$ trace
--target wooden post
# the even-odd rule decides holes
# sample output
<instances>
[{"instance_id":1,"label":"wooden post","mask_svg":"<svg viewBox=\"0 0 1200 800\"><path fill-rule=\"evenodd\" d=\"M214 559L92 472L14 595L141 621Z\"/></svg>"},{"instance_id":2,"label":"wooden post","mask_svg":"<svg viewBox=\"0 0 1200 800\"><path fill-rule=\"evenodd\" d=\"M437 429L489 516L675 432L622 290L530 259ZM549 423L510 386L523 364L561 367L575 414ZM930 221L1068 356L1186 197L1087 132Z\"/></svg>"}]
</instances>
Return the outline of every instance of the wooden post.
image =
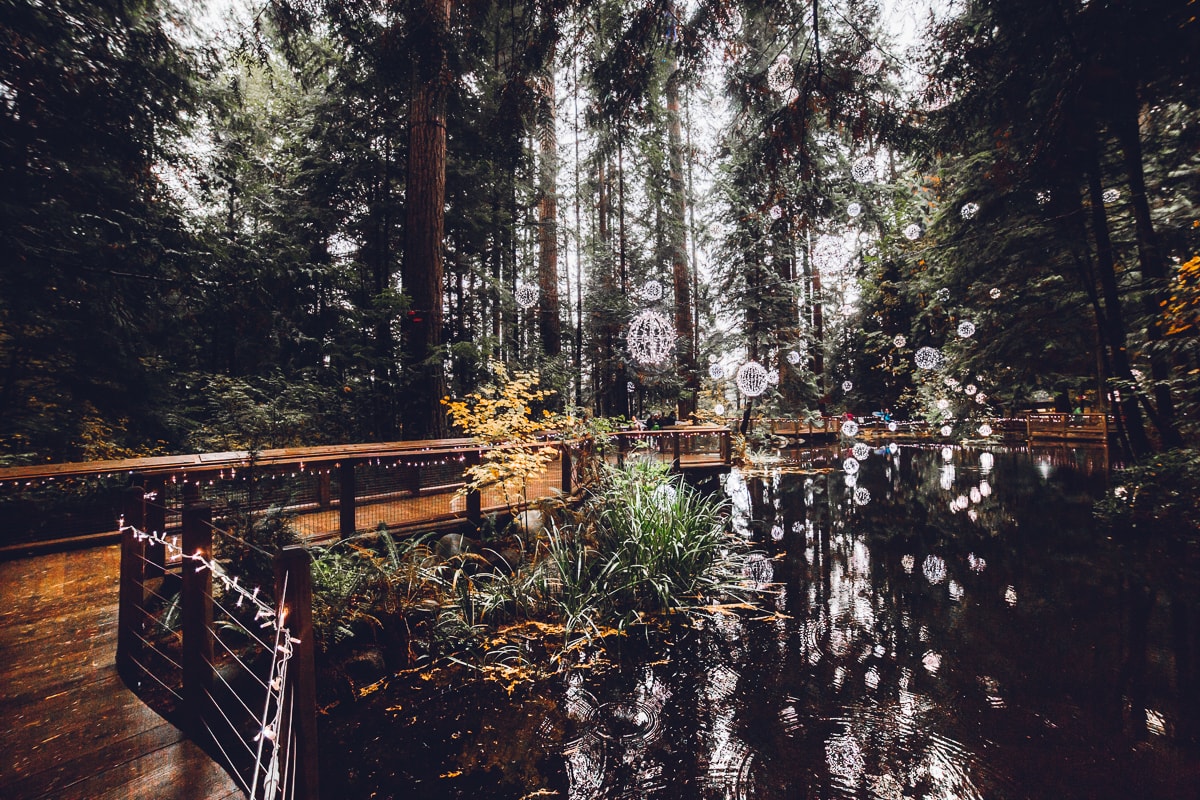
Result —
<instances>
[{"instance_id":1,"label":"wooden post","mask_svg":"<svg viewBox=\"0 0 1200 800\"><path fill-rule=\"evenodd\" d=\"M212 560L212 509L206 502L184 506L183 515L182 548L183 552L181 601L183 698L185 719L191 724L191 735L200 736L205 729L203 723L209 709L213 682L212 595L212 572L192 558L198 554L207 560Z\"/></svg>"},{"instance_id":2,"label":"wooden post","mask_svg":"<svg viewBox=\"0 0 1200 800\"><path fill-rule=\"evenodd\" d=\"M673 467L676 471L681 469L681 441L682 437L680 431L674 431L672 434L672 455Z\"/></svg>"},{"instance_id":3,"label":"wooden post","mask_svg":"<svg viewBox=\"0 0 1200 800\"><path fill-rule=\"evenodd\" d=\"M355 461L351 460L339 463L339 533L342 538L352 537L356 531L356 498Z\"/></svg>"},{"instance_id":4,"label":"wooden post","mask_svg":"<svg viewBox=\"0 0 1200 800\"><path fill-rule=\"evenodd\" d=\"M140 678L139 669L133 661L141 653L141 634L145 631L144 592L146 542L135 534L134 529L144 532L144 489L138 485L126 489L123 496L123 518L126 528L122 531L119 588L118 633L116 660L118 672L127 685L135 686Z\"/></svg>"},{"instance_id":5,"label":"wooden post","mask_svg":"<svg viewBox=\"0 0 1200 800\"><path fill-rule=\"evenodd\" d=\"M294 796L298 800L318 800L318 784L317 713L315 683L314 631L312 621L311 559L307 549L292 545L283 549L275 559L276 596L282 598L285 611L284 622L292 639L292 656L288 662L286 686L282 696L291 703L284 710L279 738L281 750L288 753L289 740L295 739L289 754L295 765L293 770L291 764L281 765L283 771L295 773Z\"/></svg>"},{"instance_id":6,"label":"wooden post","mask_svg":"<svg viewBox=\"0 0 1200 800\"><path fill-rule=\"evenodd\" d=\"M562 441L559 448L561 461L561 491L563 495L569 495L572 490L572 459L570 445L567 441Z\"/></svg>"},{"instance_id":7,"label":"wooden post","mask_svg":"<svg viewBox=\"0 0 1200 800\"><path fill-rule=\"evenodd\" d=\"M468 520L474 525L480 526L483 520L481 500L481 492L477 489L470 489L466 495L466 512ZM481 461L482 457L481 451L475 450L466 456L466 467L478 465ZM468 480L464 467L464 481Z\"/></svg>"},{"instance_id":8,"label":"wooden post","mask_svg":"<svg viewBox=\"0 0 1200 800\"><path fill-rule=\"evenodd\" d=\"M624 468L625 436L619 432L614 435L616 436L618 448L617 453L617 467L620 469Z\"/></svg>"},{"instance_id":9,"label":"wooden post","mask_svg":"<svg viewBox=\"0 0 1200 800\"><path fill-rule=\"evenodd\" d=\"M146 476L143 482L148 497L145 503L145 530L162 537L166 532L165 478L162 476ZM166 560L165 544L151 542L147 547L147 579L164 577Z\"/></svg>"},{"instance_id":10,"label":"wooden post","mask_svg":"<svg viewBox=\"0 0 1200 800\"><path fill-rule=\"evenodd\" d=\"M317 496L318 506L322 509L328 509L331 504L331 479L329 471L320 471L317 477Z\"/></svg>"},{"instance_id":11,"label":"wooden post","mask_svg":"<svg viewBox=\"0 0 1200 800\"><path fill-rule=\"evenodd\" d=\"M731 461L731 434L730 429L726 428L720 432L720 450L721 460L723 465L730 465Z\"/></svg>"}]
</instances>

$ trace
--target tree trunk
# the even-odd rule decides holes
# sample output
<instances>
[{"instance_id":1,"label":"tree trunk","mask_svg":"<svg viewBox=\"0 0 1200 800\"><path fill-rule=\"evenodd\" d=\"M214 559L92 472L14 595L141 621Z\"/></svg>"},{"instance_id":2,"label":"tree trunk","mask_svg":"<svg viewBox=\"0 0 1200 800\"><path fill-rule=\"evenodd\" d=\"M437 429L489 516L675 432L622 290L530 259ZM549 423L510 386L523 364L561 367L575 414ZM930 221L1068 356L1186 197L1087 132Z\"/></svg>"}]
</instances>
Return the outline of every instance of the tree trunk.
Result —
<instances>
[{"instance_id":1,"label":"tree trunk","mask_svg":"<svg viewBox=\"0 0 1200 800\"><path fill-rule=\"evenodd\" d=\"M539 308L539 330L543 352L547 359L557 358L561 352L561 324L559 314L558 275L557 175L558 166L555 121L555 92L554 77L552 73L543 80L544 99L548 107L548 120L540 131L540 158L538 218ZM553 54L547 60L553 62Z\"/></svg>"},{"instance_id":2,"label":"tree trunk","mask_svg":"<svg viewBox=\"0 0 1200 800\"><path fill-rule=\"evenodd\" d=\"M666 99L668 123L669 161L669 185L670 195L668 229L672 264L675 306L676 350L677 365L685 388L677 400L677 415L680 420L686 419L696 411L699 389L699 380L693 344L694 340L687 249L685 202L683 178L683 150L679 90L681 75L677 60L673 58L669 66L670 74L666 83Z\"/></svg>"},{"instance_id":3,"label":"tree trunk","mask_svg":"<svg viewBox=\"0 0 1200 800\"><path fill-rule=\"evenodd\" d=\"M408 170L406 189L407 211L405 233L404 286L412 301L406 324L406 364L410 373L403 432L405 439L442 438L446 432L446 419L440 402L445 390L441 358L443 302L443 250L446 153L446 101L448 90L448 48L451 0L412 0L409 40L415 44L413 55L413 77L410 104Z\"/></svg>"}]
</instances>

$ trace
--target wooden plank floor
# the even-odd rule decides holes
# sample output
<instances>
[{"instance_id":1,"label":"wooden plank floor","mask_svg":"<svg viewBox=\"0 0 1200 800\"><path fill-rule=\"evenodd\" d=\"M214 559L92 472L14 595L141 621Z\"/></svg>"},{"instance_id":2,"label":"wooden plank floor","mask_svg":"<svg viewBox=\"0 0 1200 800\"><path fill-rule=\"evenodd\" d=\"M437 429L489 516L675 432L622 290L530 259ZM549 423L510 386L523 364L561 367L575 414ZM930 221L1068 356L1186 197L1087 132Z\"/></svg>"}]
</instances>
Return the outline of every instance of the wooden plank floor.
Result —
<instances>
[{"instance_id":1,"label":"wooden plank floor","mask_svg":"<svg viewBox=\"0 0 1200 800\"><path fill-rule=\"evenodd\" d=\"M244 797L232 779L203 751L126 689L115 669L119 546L109 546L0 562L0 796L6 800L71 799L223 800Z\"/></svg>"}]
</instances>

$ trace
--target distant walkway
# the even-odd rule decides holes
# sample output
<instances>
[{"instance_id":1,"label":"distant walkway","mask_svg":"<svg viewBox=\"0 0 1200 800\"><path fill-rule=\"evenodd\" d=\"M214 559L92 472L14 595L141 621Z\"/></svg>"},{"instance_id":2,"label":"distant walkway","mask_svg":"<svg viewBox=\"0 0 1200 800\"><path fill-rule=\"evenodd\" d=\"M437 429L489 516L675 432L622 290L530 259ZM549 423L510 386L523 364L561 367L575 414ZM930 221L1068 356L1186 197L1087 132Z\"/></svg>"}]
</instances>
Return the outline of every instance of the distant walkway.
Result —
<instances>
[{"instance_id":1,"label":"distant walkway","mask_svg":"<svg viewBox=\"0 0 1200 800\"><path fill-rule=\"evenodd\" d=\"M0 563L0 797L10 800L49 798L56 800L228 800L244 797L230 777L183 733L160 717L124 686L115 668L119 547L109 546Z\"/></svg>"}]
</instances>

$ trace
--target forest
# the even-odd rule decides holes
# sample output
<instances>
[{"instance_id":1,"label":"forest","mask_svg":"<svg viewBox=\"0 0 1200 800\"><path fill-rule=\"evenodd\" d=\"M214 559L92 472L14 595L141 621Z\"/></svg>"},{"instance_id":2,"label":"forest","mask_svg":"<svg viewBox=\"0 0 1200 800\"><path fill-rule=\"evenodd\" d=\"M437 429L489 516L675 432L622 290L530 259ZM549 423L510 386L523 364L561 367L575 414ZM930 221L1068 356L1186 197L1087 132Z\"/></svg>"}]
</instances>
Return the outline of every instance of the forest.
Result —
<instances>
[{"instance_id":1,"label":"forest","mask_svg":"<svg viewBox=\"0 0 1200 800\"><path fill-rule=\"evenodd\" d=\"M1200 143L1196 5L1188 0L953 0L932 4L834 0L506 0L276 0L217 8L165 0L1 0L0 30L0 465L450 436L444 397L462 397L492 380L492 364L539 372L551 406L607 417L753 412L795 417L843 410L935 419L947 387L970 396L969 413L992 417L1064 396L1120 411L1123 441L1138 455L1194 438L1200 389ZM734 388L739 364L761 363L769 380L753 399ZM886 19L911 19L916 34L900 38Z\"/></svg>"}]
</instances>

